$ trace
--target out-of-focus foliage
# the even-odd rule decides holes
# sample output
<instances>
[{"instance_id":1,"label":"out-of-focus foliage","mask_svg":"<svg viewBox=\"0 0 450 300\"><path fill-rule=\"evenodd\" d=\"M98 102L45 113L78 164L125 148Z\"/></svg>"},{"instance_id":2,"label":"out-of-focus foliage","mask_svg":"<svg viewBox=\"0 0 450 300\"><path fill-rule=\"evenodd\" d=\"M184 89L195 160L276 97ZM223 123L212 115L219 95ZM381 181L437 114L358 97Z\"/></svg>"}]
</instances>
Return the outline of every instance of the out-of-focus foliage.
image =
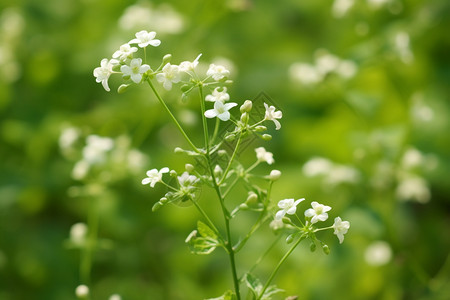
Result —
<instances>
[{"instance_id":1,"label":"out-of-focus foliage","mask_svg":"<svg viewBox=\"0 0 450 300\"><path fill-rule=\"evenodd\" d=\"M193 207L165 208L153 214L151 208L162 192L140 185L147 169L166 166L182 170L185 157L173 154L173 147L183 145L183 141L146 86L132 87L124 94L117 94L115 80L110 80L111 92L105 92L91 74L102 58L108 57L140 29L155 30L163 43L149 54L149 63L155 65L164 54L172 53L174 63L193 59L201 52L203 62L221 61L229 65L235 83L229 91L233 101L241 103L264 91L283 112L282 130L273 133L272 153L283 175L274 187L274 200L303 197L332 206L335 212L352 223L343 245L330 239L331 254L309 253L309 245L300 245L276 279L287 292L284 296L299 295L301 299L449 299L450 269L450 199L449 171L450 167L450 55L450 2L443 0L305 0L259 1L255 0L189 1L46 0L1 0L0 5L0 240L0 299L75 299L74 289L79 283L79 251L68 242L71 225L88 219L87 212L94 198L100 215L98 233L104 245L94 254L91 291L94 299L105 299L117 292L125 299L201 299L220 294L232 285L225 254L212 257L193 257L184 241L199 217ZM89 185L73 177L73 168L80 157L87 135L111 137L117 145L105 170L91 169ZM177 99L177 93L165 92L165 97L190 132L200 132L197 102ZM262 229L252 242L253 247L238 256L238 263L248 269L246 257L257 257L271 234L270 229ZM265 277L287 248L280 242L263 263L260 277ZM216 202L206 208L218 217ZM202 191L202 201L207 204L210 191Z\"/></svg>"}]
</instances>

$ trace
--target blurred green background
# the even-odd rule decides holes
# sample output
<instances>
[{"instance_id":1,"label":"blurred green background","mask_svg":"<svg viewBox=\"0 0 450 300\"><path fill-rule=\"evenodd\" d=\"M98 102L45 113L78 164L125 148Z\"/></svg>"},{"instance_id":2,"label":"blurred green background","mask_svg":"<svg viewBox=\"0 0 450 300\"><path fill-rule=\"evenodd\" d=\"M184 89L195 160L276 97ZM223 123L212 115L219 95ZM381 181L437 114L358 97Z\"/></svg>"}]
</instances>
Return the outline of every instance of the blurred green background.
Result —
<instances>
[{"instance_id":1,"label":"blurred green background","mask_svg":"<svg viewBox=\"0 0 450 300\"><path fill-rule=\"evenodd\" d=\"M173 147L185 145L147 86L135 86L119 96L115 91L120 81L111 77L109 94L96 82L92 72L103 57L108 57L139 30L155 30L163 44L150 50L156 66L164 54L172 53L174 63L193 59L202 52L201 62L220 61L230 67L234 84L228 89L232 99L240 104L264 91L283 112L282 130L274 132L272 142L254 142L274 153L276 162L273 167L282 171L284 176L275 184L273 200L304 197L333 207L332 213L352 222L342 246L332 234L320 236L330 245L331 254L310 253L308 244L301 244L274 280L287 292L275 299L296 295L301 299L450 299L450 171L450 33L450 2L446 0L316 0L136 1L100 0L0 0L0 299L75 299L74 289L80 283L79 272L80 251L68 246L69 232L73 223L86 222L88 209L93 197L100 208L99 235L106 246L96 252L92 269L91 299L107 299L112 293L119 293L123 299L202 299L221 295L232 284L226 255L221 251L206 257L192 256L184 242L199 217L193 207L166 207L153 214L150 209L164 192L164 188L150 189L139 184L146 170L166 166L181 171L188 158L173 154ZM126 154L133 148L135 167L121 156L93 178L83 181L73 179L72 172L89 134L112 137ZM183 103L175 91L162 93L196 141L202 139L196 102ZM269 229L263 229L252 239L250 247L237 257L242 273L249 266L247 261L274 238ZM280 242L257 273L264 278L287 248ZM202 202L213 215L219 213L213 203L208 202L208 191L202 191ZM76 143L60 137L69 128L75 128ZM249 158L254 156L253 149L248 147Z\"/></svg>"}]
</instances>

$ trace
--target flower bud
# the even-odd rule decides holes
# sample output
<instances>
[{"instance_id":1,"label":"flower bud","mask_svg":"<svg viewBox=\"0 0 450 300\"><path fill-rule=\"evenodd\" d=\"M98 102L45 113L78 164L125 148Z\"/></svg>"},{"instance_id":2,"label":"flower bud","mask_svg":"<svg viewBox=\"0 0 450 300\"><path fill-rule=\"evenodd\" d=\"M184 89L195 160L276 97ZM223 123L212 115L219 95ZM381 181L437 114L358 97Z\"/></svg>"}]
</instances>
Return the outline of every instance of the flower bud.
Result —
<instances>
[{"instance_id":1,"label":"flower bud","mask_svg":"<svg viewBox=\"0 0 450 300\"><path fill-rule=\"evenodd\" d=\"M75 291L76 296L80 299L87 299L89 294L89 290L88 286L84 285L78 285Z\"/></svg>"},{"instance_id":2,"label":"flower bud","mask_svg":"<svg viewBox=\"0 0 450 300\"><path fill-rule=\"evenodd\" d=\"M248 194L248 196L245 203L249 205L252 205L256 203L258 199L258 195L255 192L251 191Z\"/></svg>"},{"instance_id":3,"label":"flower bud","mask_svg":"<svg viewBox=\"0 0 450 300\"><path fill-rule=\"evenodd\" d=\"M262 139L266 141L270 141L272 138L272 136L268 134L263 134L262 137Z\"/></svg>"},{"instance_id":4,"label":"flower bud","mask_svg":"<svg viewBox=\"0 0 450 300\"><path fill-rule=\"evenodd\" d=\"M178 147L177 146L174 150L175 153L183 153L184 151L182 148Z\"/></svg>"},{"instance_id":5,"label":"flower bud","mask_svg":"<svg viewBox=\"0 0 450 300\"><path fill-rule=\"evenodd\" d=\"M285 224L293 225L291 219L285 216L285 217L282 218L282 222Z\"/></svg>"},{"instance_id":6,"label":"flower bud","mask_svg":"<svg viewBox=\"0 0 450 300\"><path fill-rule=\"evenodd\" d=\"M313 241L310 245L310 250L311 252L315 252L316 248L316 245Z\"/></svg>"},{"instance_id":7,"label":"flower bud","mask_svg":"<svg viewBox=\"0 0 450 300\"><path fill-rule=\"evenodd\" d=\"M170 61L172 57L172 56L171 54L167 54L163 57L163 61L162 64L164 65L170 62Z\"/></svg>"},{"instance_id":8,"label":"flower bud","mask_svg":"<svg viewBox=\"0 0 450 300\"><path fill-rule=\"evenodd\" d=\"M216 165L214 169L214 174L216 177L220 176L223 172L222 168L218 165Z\"/></svg>"},{"instance_id":9,"label":"flower bud","mask_svg":"<svg viewBox=\"0 0 450 300\"><path fill-rule=\"evenodd\" d=\"M269 173L271 174L267 177L272 181L275 181L279 179L281 175L281 172L278 170L273 170Z\"/></svg>"},{"instance_id":10,"label":"flower bud","mask_svg":"<svg viewBox=\"0 0 450 300\"><path fill-rule=\"evenodd\" d=\"M177 176L177 172L174 170L170 170L170 173L169 173L171 177L176 177Z\"/></svg>"},{"instance_id":11,"label":"flower bud","mask_svg":"<svg viewBox=\"0 0 450 300\"><path fill-rule=\"evenodd\" d=\"M249 117L248 113L246 112L242 113L242 114L240 118L241 122L245 124L248 123Z\"/></svg>"},{"instance_id":12,"label":"flower bud","mask_svg":"<svg viewBox=\"0 0 450 300\"><path fill-rule=\"evenodd\" d=\"M159 200L160 204L166 204L168 202L168 198L164 197L163 197Z\"/></svg>"},{"instance_id":13,"label":"flower bud","mask_svg":"<svg viewBox=\"0 0 450 300\"><path fill-rule=\"evenodd\" d=\"M323 244L322 247L323 252L327 255L330 253L330 250L328 246L329 245Z\"/></svg>"},{"instance_id":14,"label":"flower bud","mask_svg":"<svg viewBox=\"0 0 450 300\"><path fill-rule=\"evenodd\" d=\"M218 155L221 156L223 156L227 154L227 151L222 149L218 151Z\"/></svg>"},{"instance_id":15,"label":"flower bud","mask_svg":"<svg viewBox=\"0 0 450 300\"><path fill-rule=\"evenodd\" d=\"M229 142L233 141L235 139L235 135L233 134L229 134L225 136L225 140Z\"/></svg>"},{"instance_id":16,"label":"flower bud","mask_svg":"<svg viewBox=\"0 0 450 300\"><path fill-rule=\"evenodd\" d=\"M189 173L193 172L195 168L194 167L193 165L188 163L189 164L185 164L185 168L188 173Z\"/></svg>"},{"instance_id":17,"label":"flower bud","mask_svg":"<svg viewBox=\"0 0 450 300\"><path fill-rule=\"evenodd\" d=\"M294 238L293 234L289 234L291 235L288 235L286 239L286 243L289 244L293 242Z\"/></svg>"},{"instance_id":18,"label":"flower bud","mask_svg":"<svg viewBox=\"0 0 450 300\"><path fill-rule=\"evenodd\" d=\"M251 111L252 107L252 101L250 100L246 100L240 108L240 112L243 113L247 113Z\"/></svg>"},{"instance_id":19,"label":"flower bud","mask_svg":"<svg viewBox=\"0 0 450 300\"><path fill-rule=\"evenodd\" d=\"M128 88L130 85L131 84L123 84L121 85L120 85L117 91L120 95L121 94L125 92Z\"/></svg>"},{"instance_id":20,"label":"flower bud","mask_svg":"<svg viewBox=\"0 0 450 300\"><path fill-rule=\"evenodd\" d=\"M239 205L239 208L242 210L247 210L248 209L248 205L245 203L243 203Z\"/></svg>"},{"instance_id":21,"label":"flower bud","mask_svg":"<svg viewBox=\"0 0 450 300\"><path fill-rule=\"evenodd\" d=\"M267 130L267 127L262 125L259 125L255 127L255 131L258 132L262 132Z\"/></svg>"},{"instance_id":22,"label":"flower bud","mask_svg":"<svg viewBox=\"0 0 450 300\"><path fill-rule=\"evenodd\" d=\"M163 206L163 203L160 201L156 202L152 207L152 212L154 212L158 210L159 208Z\"/></svg>"}]
</instances>

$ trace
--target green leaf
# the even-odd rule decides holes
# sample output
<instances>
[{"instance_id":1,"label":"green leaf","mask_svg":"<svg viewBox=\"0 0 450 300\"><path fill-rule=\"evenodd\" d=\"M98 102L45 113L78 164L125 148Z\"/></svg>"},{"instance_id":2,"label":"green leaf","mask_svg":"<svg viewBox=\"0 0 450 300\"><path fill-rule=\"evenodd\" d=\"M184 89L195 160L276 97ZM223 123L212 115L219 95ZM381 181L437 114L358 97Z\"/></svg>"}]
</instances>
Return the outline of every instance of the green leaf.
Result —
<instances>
[{"instance_id":1,"label":"green leaf","mask_svg":"<svg viewBox=\"0 0 450 300\"><path fill-rule=\"evenodd\" d=\"M251 274L249 273L247 273L244 278L246 283L248 287L253 293L253 294L256 298L261 292L263 288L263 286L260 280Z\"/></svg>"},{"instance_id":2,"label":"green leaf","mask_svg":"<svg viewBox=\"0 0 450 300\"><path fill-rule=\"evenodd\" d=\"M211 238L217 240L217 236L215 232L207 225L204 223L200 221L198 221L197 224L198 231L202 237L207 238Z\"/></svg>"}]
</instances>

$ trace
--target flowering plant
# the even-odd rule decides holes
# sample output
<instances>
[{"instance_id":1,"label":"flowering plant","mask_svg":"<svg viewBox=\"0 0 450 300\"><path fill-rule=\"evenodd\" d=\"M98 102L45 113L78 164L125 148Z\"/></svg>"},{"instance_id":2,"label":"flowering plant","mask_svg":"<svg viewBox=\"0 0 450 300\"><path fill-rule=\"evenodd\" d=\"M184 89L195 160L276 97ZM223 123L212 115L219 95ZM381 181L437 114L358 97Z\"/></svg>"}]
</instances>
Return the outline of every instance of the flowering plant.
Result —
<instances>
[{"instance_id":1,"label":"flowering plant","mask_svg":"<svg viewBox=\"0 0 450 300\"><path fill-rule=\"evenodd\" d=\"M331 207L312 201L311 207L305 211L303 221L297 214L297 208L305 199L284 199L275 204L271 196L272 186L281 175L281 171L273 170L268 175L262 176L254 172L257 166L264 162L271 166L275 161L272 154L263 147L256 147L256 160L250 167L238 161L237 155L242 148L245 140L256 136L265 141L270 141L271 135L267 133L266 121L273 121L276 130L281 129L282 112L272 105L264 103L264 116L258 116L252 111L253 101L245 100L239 107L239 113L236 118L232 113L239 104L231 101L226 86L232 83L228 78L231 72L222 65L211 64L204 75L197 70L201 54L193 61L184 61L177 65L171 63L171 54L164 55L158 68L154 68L146 62L146 51L149 46L158 47L161 43L154 32L141 31L136 33L136 37L120 47L109 59L105 58L93 72L97 82L102 84L106 91L110 91L108 83L109 77L114 74L121 75L125 82L117 88L119 93L124 92L130 85L146 83L150 86L151 90L188 144L190 149L175 148L175 152L185 154L203 166L203 169L188 162L180 173L165 166L159 170L155 168L147 172L147 177L142 180L142 185L148 185L152 188L157 184L164 184L168 190L153 206L153 212L170 203L191 202L201 215L196 228L187 236L186 241L192 253L205 255L213 252L218 248L222 248L228 256L234 289L226 291L222 296L213 299L242 299L241 285L247 286L252 299L271 299L273 294L283 291L271 284L280 267L301 241L308 239L311 243L311 251L315 250L318 243L327 255L329 251L328 245L316 238L316 232L333 228L341 244L350 226L349 222L337 217L333 225L325 227L318 227L319 222L326 221ZM287 233L286 242L293 244L276 266L264 283L250 272L238 273L236 256L243 248L255 232L270 220L274 231ZM202 146L194 144L158 91L158 82L165 90L170 90L179 83L182 97L197 91L202 121L204 141ZM216 195L218 207L223 215L223 223L212 219L199 202L198 189L202 186L212 189ZM236 216L246 211L255 212L258 216L246 235L237 237L230 225ZM230 193L239 184L244 185L247 193L236 207L230 207ZM136 56L140 54L139 47L145 53L144 59ZM213 131L208 119L215 119ZM262 178L266 183L258 184L257 178ZM207 109L207 102L213 102L212 107ZM227 151L225 145L232 146L232 151ZM255 268L262 259L255 260ZM232 130L220 130L220 128L232 128ZM168 177L176 178L170 181ZM221 158L217 164L217 157Z\"/></svg>"}]
</instances>

